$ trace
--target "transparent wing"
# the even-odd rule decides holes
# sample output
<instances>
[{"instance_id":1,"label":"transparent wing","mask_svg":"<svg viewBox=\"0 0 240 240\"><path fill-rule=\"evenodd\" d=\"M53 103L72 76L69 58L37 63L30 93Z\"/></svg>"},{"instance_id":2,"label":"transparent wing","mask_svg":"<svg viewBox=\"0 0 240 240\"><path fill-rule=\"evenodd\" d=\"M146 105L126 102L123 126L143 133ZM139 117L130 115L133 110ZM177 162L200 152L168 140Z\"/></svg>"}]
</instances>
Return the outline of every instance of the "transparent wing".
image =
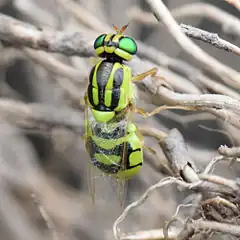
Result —
<instances>
[{"instance_id":1,"label":"transparent wing","mask_svg":"<svg viewBox=\"0 0 240 240\"><path fill-rule=\"evenodd\" d=\"M87 127L87 134L92 136L94 140L88 144L92 144L90 148L88 146L88 151L93 154L97 153L101 161L99 160L94 163L94 158L92 158L89 168L89 180L90 192L93 197L95 195L92 193L96 191L94 180L95 176L93 168L93 164L103 171L102 172L110 178L112 183L111 186L117 194L118 200L123 207L124 203L126 188L126 179L117 177L119 171L124 172L127 166L126 143L127 125L129 120L125 117L120 120L116 121L112 121L106 124L99 123L95 121L90 109L88 109L86 115L88 116Z\"/></svg>"}]
</instances>

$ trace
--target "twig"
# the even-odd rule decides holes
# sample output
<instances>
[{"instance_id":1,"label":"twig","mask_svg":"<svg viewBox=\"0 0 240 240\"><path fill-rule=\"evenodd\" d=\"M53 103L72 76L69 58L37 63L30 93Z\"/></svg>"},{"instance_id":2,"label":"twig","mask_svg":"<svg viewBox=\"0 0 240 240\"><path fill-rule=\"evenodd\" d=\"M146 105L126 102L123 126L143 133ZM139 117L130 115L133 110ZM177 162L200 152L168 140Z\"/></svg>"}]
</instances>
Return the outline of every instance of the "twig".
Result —
<instances>
[{"instance_id":1,"label":"twig","mask_svg":"<svg viewBox=\"0 0 240 240\"><path fill-rule=\"evenodd\" d=\"M240 115L240 100L229 97L224 95L214 94L204 94L200 95L194 94L184 94L176 93L171 91L166 88L160 86L157 92L159 96L164 97L166 101L171 103L171 105L179 105L198 108L199 107L203 107L217 109L224 109L231 110L236 113Z\"/></svg>"},{"instance_id":2,"label":"twig","mask_svg":"<svg viewBox=\"0 0 240 240\"><path fill-rule=\"evenodd\" d=\"M111 30L111 28L106 24L100 21L99 20L98 18L85 9L79 4L75 2L72 0L57 0L59 3L63 5L65 9L66 9L70 12L79 20L85 25L99 32L105 31L110 32Z\"/></svg>"},{"instance_id":3,"label":"twig","mask_svg":"<svg viewBox=\"0 0 240 240\"><path fill-rule=\"evenodd\" d=\"M219 163L218 162L223 160L223 157L221 156L217 156L219 157L214 157L209 163L206 167L204 171L202 172L206 174L213 172L211 171L213 171L213 167L217 164L215 163Z\"/></svg>"},{"instance_id":4,"label":"twig","mask_svg":"<svg viewBox=\"0 0 240 240\"><path fill-rule=\"evenodd\" d=\"M184 24L180 24L181 30L189 37L203 41L208 43L220 49L224 49L225 51L232 52L237 55L240 56L240 48L229 42L220 38L217 33L213 33L188 25Z\"/></svg>"},{"instance_id":5,"label":"twig","mask_svg":"<svg viewBox=\"0 0 240 240\"><path fill-rule=\"evenodd\" d=\"M207 3L200 2L194 3L182 5L177 8L172 10L171 13L175 19L187 17L198 17L202 18L204 17L221 25L223 31L227 34L231 34L231 35L240 37L240 20L236 17L221 9L213 5ZM158 24L155 18L152 14L143 11L137 6L135 6L130 9L128 14L131 19L139 21L146 24L156 25Z\"/></svg>"},{"instance_id":6,"label":"twig","mask_svg":"<svg viewBox=\"0 0 240 240\"><path fill-rule=\"evenodd\" d=\"M180 208L192 207L194 205L192 204L179 204L177 207L176 211L175 212L170 221L167 222L165 226L164 231L163 231L165 239L167 240L169 239L169 235L168 232L171 224L175 221L180 220L180 221L182 220L178 218L178 213L179 215Z\"/></svg>"},{"instance_id":7,"label":"twig","mask_svg":"<svg viewBox=\"0 0 240 240\"><path fill-rule=\"evenodd\" d=\"M54 224L49 215L44 207L41 203L36 194L34 192L31 196L38 209L40 214L41 214L41 216L45 222L48 228L51 232L52 236L52 240L59 240L57 232L54 226Z\"/></svg>"},{"instance_id":8,"label":"twig","mask_svg":"<svg viewBox=\"0 0 240 240\"><path fill-rule=\"evenodd\" d=\"M212 92L214 92L230 96L236 98L240 98L240 94L230 88L226 86L221 83L214 81L203 74L199 69L180 59L175 59L168 56L164 53L160 51L156 48L149 46L138 41L138 51L137 55L142 58L147 59L161 66L167 67L171 70L180 74L186 77L196 84L196 85L200 83L208 89L211 89ZM179 82L176 78L177 84L175 84L171 79L167 78L172 86L179 91L189 93L191 93L186 91L190 88L192 94L193 90L197 93L199 92L198 88L197 91L192 88L190 84L186 85L187 81L179 86ZM161 74L165 74L160 69Z\"/></svg>"},{"instance_id":9,"label":"twig","mask_svg":"<svg viewBox=\"0 0 240 240\"><path fill-rule=\"evenodd\" d=\"M128 234L121 237L121 240L166 240L163 233L163 229L153 229L151 230L145 231L141 231L134 233L128 233ZM168 240L176 240L177 235L179 231L179 229L174 228L170 228L168 232Z\"/></svg>"},{"instance_id":10,"label":"twig","mask_svg":"<svg viewBox=\"0 0 240 240\"><path fill-rule=\"evenodd\" d=\"M78 84L83 82L85 77L87 77L83 75L83 72L68 65L63 63L52 56L51 55L44 52L36 51L28 48L24 48L23 50L26 55L33 61L38 64L40 64L46 69L51 72L61 76L69 78Z\"/></svg>"},{"instance_id":11,"label":"twig","mask_svg":"<svg viewBox=\"0 0 240 240\"><path fill-rule=\"evenodd\" d=\"M236 205L225 199L219 196L217 196L211 199L208 199L202 202L202 205L209 204L215 204L219 205L220 203L230 208L236 213L238 213L238 209Z\"/></svg>"},{"instance_id":12,"label":"twig","mask_svg":"<svg viewBox=\"0 0 240 240\"><path fill-rule=\"evenodd\" d=\"M232 5L240 11L240 1L238 0L224 0L227 2Z\"/></svg>"},{"instance_id":13,"label":"twig","mask_svg":"<svg viewBox=\"0 0 240 240\"><path fill-rule=\"evenodd\" d=\"M73 32L69 33L65 32L44 30L23 22L7 16L3 14L0 14L0 39L11 43L15 46L20 47L29 47L38 50L42 50L50 52L56 52L64 54L68 56L76 55L84 57L94 56L93 50L91 44L92 44L86 37L86 35L81 32Z\"/></svg>"},{"instance_id":14,"label":"twig","mask_svg":"<svg viewBox=\"0 0 240 240\"><path fill-rule=\"evenodd\" d=\"M235 183L237 182L229 179L227 179L216 175L212 175L203 173L201 174L199 174L199 178L202 180L215 183L221 185L225 186L234 190L235 191L239 191L239 187L237 183Z\"/></svg>"},{"instance_id":15,"label":"twig","mask_svg":"<svg viewBox=\"0 0 240 240\"><path fill-rule=\"evenodd\" d=\"M68 108L52 106L41 104L26 104L22 102L18 101L11 100L5 99L0 99L0 110L1 116L8 118L12 123L12 121L17 124L22 128L27 128L43 130L49 130L54 127L61 127L69 129L79 134L83 134L83 113L75 111Z\"/></svg>"},{"instance_id":16,"label":"twig","mask_svg":"<svg viewBox=\"0 0 240 240\"><path fill-rule=\"evenodd\" d=\"M191 224L194 229L201 230L207 230L216 231L224 233L229 234L236 236L240 236L240 226L238 225L229 224L216 222L214 221L196 220L192 220L192 224Z\"/></svg>"},{"instance_id":17,"label":"twig","mask_svg":"<svg viewBox=\"0 0 240 240\"><path fill-rule=\"evenodd\" d=\"M225 145L221 145L218 149L219 154L220 154L227 157L238 157L236 158L240 157L240 147L229 147Z\"/></svg>"},{"instance_id":18,"label":"twig","mask_svg":"<svg viewBox=\"0 0 240 240\"><path fill-rule=\"evenodd\" d=\"M167 28L170 33L175 39L178 43L186 52L200 63L205 69L215 73L215 74L227 84L228 84L239 89L240 87L240 74L234 70L221 63L214 58L209 55L196 45L187 37L182 32L178 24L173 18L168 10L161 0L145 0L147 1L158 20L164 24Z\"/></svg>"},{"instance_id":19,"label":"twig","mask_svg":"<svg viewBox=\"0 0 240 240\"><path fill-rule=\"evenodd\" d=\"M220 129L216 129L205 126L200 124L199 126L198 124L199 127L208 131L213 132L220 133L226 136L230 141L232 145L236 145L233 143L235 143L235 139L231 136L231 134L226 131Z\"/></svg>"},{"instance_id":20,"label":"twig","mask_svg":"<svg viewBox=\"0 0 240 240\"><path fill-rule=\"evenodd\" d=\"M142 204L146 201L148 197L151 192L158 188L160 188L173 183L177 183L178 184L186 187L190 187L192 185L190 184L189 184L177 179L177 178L170 177L166 177L157 183L153 185L149 188L147 190L137 201L133 202L125 208L122 214L118 217L113 226L113 231L115 239L121 239L120 235L119 234L118 226L126 217L131 210L137 207Z\"/></svg>"}]
</instances>

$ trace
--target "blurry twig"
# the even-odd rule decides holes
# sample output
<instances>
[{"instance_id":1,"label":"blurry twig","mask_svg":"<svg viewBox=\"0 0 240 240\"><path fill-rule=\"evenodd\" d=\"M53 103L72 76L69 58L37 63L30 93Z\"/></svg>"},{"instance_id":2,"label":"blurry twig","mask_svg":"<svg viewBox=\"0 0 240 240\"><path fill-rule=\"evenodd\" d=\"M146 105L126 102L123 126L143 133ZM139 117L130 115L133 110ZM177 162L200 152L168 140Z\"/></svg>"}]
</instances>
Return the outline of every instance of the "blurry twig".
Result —
<instances>
[{"instance_id":1,"label":"blurry twig","mask_svg":"<svg viewBox=\"0 0 240 240\"><path fill-rule=\"evenodd\" d=\"M182 220L178 218L178 213L179 215L180 208L184 207L184 208L188 207L192 207L192 204L179 204L177 207L176 211L175 212L170 221L167 222L163 231L164 236L166 240L170 239L169 238L169 236L168 232L171 224L175 221L180 220L180 221Z\"/></svg>"},{"instance_id":2,"label":"blurry twig","mask_svg":"<svg viewBox=\"0 0 240 240\"><path fill-rule=\"evenodd\" d=\"M72 0L55 0L64 6L64 8L71 12L73 15L85 25L99 32L106 31L110 32L111 30L111 28L106 24L102 22L95 16L82 7L81 5L77 3Z\"/></svg>"},{"instance_id":3,"label":"blurry twig","mask_svg":"<svg viewBox=\"0 0 240 240\"><path fill-rule=\"evenodd\" d=\"M119 233L118 225L125 219L128 214L132 209L137 207L142 204L146 201L151 192L158 188L164 187L164 186L175 183L186 187L190 187L193 185L184 182L176 178L170 177L166 177L157 183L153 185L149 188L147 190L137 201L133 202L129 205L127 206L123 212L118 218L115 222L113 226L113 230L114 236L116 239L122 239Z\"/></svg>"},{"instance_id":4,"label":"blurry twig","mask_svg":"<svg viewBox=\"0 0 240 240\"><path fill-rule=\"evenodd\" d=\"M219 82L214 81L203 74L202 71L188 63L180 59L175 59L168 56L164 53L153 47L142 43L143 42L138 42L138 51L137 55L142 58L147 59L161 66L167 67L171 70L175 72L179 73L184 76L191 80L193 83L197 84L201 83L205 87L213 92L227 95L236 98L240 98L240 94L230 88ZM180 91L181 89L180 87L184 86L184 92L188 92L189 86L185 85L188 83L184 83L179 86L176 85ZM170 84L175 88L171 79ZM162 70L158 71L162 74Z\"/></svg>"},{"instance_id":5,"label":"blurry twig","mask_svg":"<svg viewBox=\"0 0 240 240\"><path fill-rule=\"evenodd\" d=\"M197 230L209 230L216 231L229 234L236 236L240 236L240 226L238 225L229 224L216 222L215 221L197 220L192 220L192 222L191 227Z\"/></svg>"},{"instance_id":6,"label":"blurry twig","mask_svg":"<svg viewBox=\"0 0 240 240\"><path fill-rule=\"evenodd\" d=\"M181 30L189 37L191 37L195 39L201 40L205 42L209 43L214 46L220 49L224 49L225 51L232 52L237 55L240 56L240 48L229 42L220 38L217 33L213 33L188 25L184 24L180 24Z\"/></svg>"},{"instance_id":7,"label":"blurry twig","mask_svg":"<svg viewBox=\"0 0 240 240\"><path fill-rule=\"evenodd\" d=\"M206 174L207 174L212 172L214 167L218 162L223 160L223 157L221 156L216 156L218 157L214 157L209 163L206 167L204 171L202 172Z\"/></svg>"},{"instance_id":8,"label":"blurry twig","mask_svg":"<svg viewBox=\"0 0 240 240\"><path fill-rule=\"evenodd\" d=\"M174 105L172 106L180 105L185 106L192 107L200 111L207 111L226 121L239 128L240 128L240 124L238 120L240 112L240 104L239 100L228 97L229 96L214 94L204 94L200 95L194 94L182 94L173 92L161 86L157 87L154 81L145 80L143 83L151 93L155 94L155 96L159 98L160 102L164 101L168 105Z\"/></svg>"},{"instance_id":9,"label":"blurry twig","mask_svg":"<svg viewBox=\"0 0 240 240\"><path fill-rule=\"evenodd\" d=\"M211 199L208 199L202 202L202 205L209 204L213 204L211 203L216 204L214 203L219 204L220 204L220 203L230 208L235 212L237 213L238 207L237 209L236 205L225 199L219 196L217 196Z\"/></svg>"},{"instance_id":10,"label":"blurry twig","mask_svg":"<svg viewBox=\"0 0 240 240\"><path fill-rule=\"evenodd\" d=\"M225 145L221 145L218 149L219 154L220 154L227 157L238 157L236 158L240 157L240 147L229 147Z\"/></svg>"},{"instance_id":11,"label":"blurry twig","mask_svg":"<svg viewBox=\"0 0 240 240\"><path fill-rule=\"evenodd\" d=\"M232 5L240 11L240 1L238 0L224 0L227 2Z\"/></svg>"},{"instance_id":12,"label":"blurry twig","mask_svg":"<svg viewBox=\"0 0 240 240\"><path fill-rule=\"evenodd\" d=\"M236 17L221 9L213 5L207 3L199 2L197 3L186 4L181 6L180 6L175 9L171 10L171 13L175 19L177 19L187 17L199 17L203 18L204 17L221 25L223 31L228 34L240 36L240 20ZM130 7L128 14L131 19L139 21L146 24L156 25L158 24L154 16L150 13L145 12L138 7L139 6L135 6L131 8Z\"/></svg>"},{"instance_id":13,"label":"blurry twig","mask_svg":"<svg viewBox=\"0 0 240 240\"><path fill-rule=\"evenodd\" d=\"M127 235L123 235L121 238L121 240L166 240L163 233L163 229L154 229L146 231L141 231L134 233L128 233ZM176 240L177 235L179 231L179 229L174 228L170 228L168 232L168 240Z\"/></svg>"},{"instance_id":14,"label":"blurry twig","mask_svg":"<svg viewBox=\"0 0 240 240\"><path fill-rule=\"evenodd\" d=\"M66 128L78 133L83 134L83 128L82 126L83 122L83 113L75 111L69 108L58 107L41 104L28 104L18 101L11 100L7 99L0 99L0 111L1 115L6 117L9 121L19 125L21 128L34 129L44 130L48 131L52 128L57 127L61 127Z\"/></svg>"},{"instance_id":15,"label":"blurry twig","mask_svg":"<svg viewBox=\"0 0 240 240\"><path fill-rule=\"evenodd\" d=\"M51 232L52 236L52 240L59 240L58 235L55 228L54 224L49 215L44 207L41 203L36 194L34 193L30 196L34 199L33 200L37 207L41 216L45 222L48 228Z\"/></svg>"},{"instance_id":16,"label":"blurry twig","mask_svg":"<svg viewBox=\"0 0 240 240\"><path fill-rule=\"evenodd\" d=\"M29 47L34 49L47 51L50 52L56 52L64 54L68 56L75 55L86 57L92 56L94 55L92 47L90 41L88 46L87 42L86 35L81 32L76 32L66 33L68 32L55 31L43 30L32 25L15 19L0 13L0 39L9 42L18 47Z\"/></svg>"},{"instance_id":17,"label":"blurry twig","mask_svg":"<svg viewBox=\"0 0 240 240\"><path fill-rule=\"evenodd\" d=\"M230 141L232 145L235 145L235 140L231 135L231 134L226 131L220 129L216 129L205 126L200 124L199 126L198 124L199 127L208 131L213 132L217 132L222 134L226 136Z\"/></svg>"},{"instance_id":18,"label":"blurry twig","mask_svg":"<svg viewBox=\"0 0 240 240\"><path fill-rule=\"evenodd\" d=\"M146 0L155 14L156 18L166 26L168 30L178 43L186 52L200 63L202 67L212 72L225 82L226 84L230 85L239 89L240 87L240 74L236 71L228 67L209 55L205 52L199 47L195 44L187 37L185 35L166 7L161 1L155 0Z\"/></svg>"},{"instance_id":19,"label":"blurry twig","mask_svg":"<svg viewBox=\"0 0 240 240\"><path fill-rule=\"evenodd\" d=\"M199 174L199 178L202 180L215 183L230 188L235 191L239 191L240 189L237 183L236 182L236 181L228 179L215 175L213 175L202 173L203 174Z\"/></svg>"}]
</instances>

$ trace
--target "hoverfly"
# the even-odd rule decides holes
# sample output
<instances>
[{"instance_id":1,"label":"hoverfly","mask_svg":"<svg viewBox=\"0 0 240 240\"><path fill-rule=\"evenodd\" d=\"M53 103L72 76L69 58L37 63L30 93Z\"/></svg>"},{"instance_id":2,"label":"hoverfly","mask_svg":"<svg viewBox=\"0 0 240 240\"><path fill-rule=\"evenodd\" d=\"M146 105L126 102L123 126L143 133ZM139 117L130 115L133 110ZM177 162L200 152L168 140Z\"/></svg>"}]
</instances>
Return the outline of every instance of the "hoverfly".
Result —
<instances>
[{"instance_id":1,"label":"hoverfly","mask_svg":"<svg viewBox=\"0 0 240 240\"><path fill-rule=\"evenodd\" d=\"M114 26L116 33L103 34L97 37L94 43L95 52L102 60L97 63L92 69L89 76L89 81L85 97L85 145L91 159L89 164L89 168L96 167L106 175L110 175L118 181L123 183L138 173L142 167L143 161L143 150L144 146L143 139L135 124L132 122L133 113L136 109L135 104L136 89L134 83L149 76L155 77L157 71L157 67L139 75L132 76L131 68L124 64L124 61L130 61L137 51L137 44L133 39L122 34L128 25L126 25L119 29ZM94 200L94 181L90 180L94 177L89 175L90 185L90 191ZM141 109L138 113L146 114ZM154 109L153 114L158 113Z\"/></svg>"}]
</instances>

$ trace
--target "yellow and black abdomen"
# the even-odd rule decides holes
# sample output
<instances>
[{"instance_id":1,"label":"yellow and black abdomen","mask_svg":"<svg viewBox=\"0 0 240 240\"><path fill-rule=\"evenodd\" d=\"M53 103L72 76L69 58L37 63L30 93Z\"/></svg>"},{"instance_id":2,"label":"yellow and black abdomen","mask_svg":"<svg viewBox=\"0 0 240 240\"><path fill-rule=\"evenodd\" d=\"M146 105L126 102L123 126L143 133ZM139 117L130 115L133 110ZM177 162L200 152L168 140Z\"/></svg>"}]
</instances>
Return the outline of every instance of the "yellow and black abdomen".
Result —
<instances>
[{"instance_id":1,"label":"yellow and black abdomen","mask_svg":"<svg viewBox=\"0 0 240 240\"><path fill-rule=\"evenodd\" d=\"M105 60L95 65L91 71L89 78L89 83L87 91L88 98L88 102L92 109L93 115L98 122L107 122L111 120L115 115L115 113L120 111L124 109L128 105L130 100L133 96L132 84L131 79L131 70L129 67L118 62L110 62Z\"/></svg>"},{"instance_id":2,"label":"yellow and black abdomen","mask_svg":"<svg viewBox=\"0 0 240 240\"><path fill-rule=\"evenodd\" d=\"M124 129L120 129L124 126L121 126L111 131L106 132L101 128L96 132L88 137L87 144L87 148L89 152L91 159L92 164L98 168L105 173L121 179L128 179L137 174L141 168L143 163L143 144L141 139L137 135L135 129L136 129L135 125L131 123L131 130L124 135Z\"/></svg>"}]
</instances>

